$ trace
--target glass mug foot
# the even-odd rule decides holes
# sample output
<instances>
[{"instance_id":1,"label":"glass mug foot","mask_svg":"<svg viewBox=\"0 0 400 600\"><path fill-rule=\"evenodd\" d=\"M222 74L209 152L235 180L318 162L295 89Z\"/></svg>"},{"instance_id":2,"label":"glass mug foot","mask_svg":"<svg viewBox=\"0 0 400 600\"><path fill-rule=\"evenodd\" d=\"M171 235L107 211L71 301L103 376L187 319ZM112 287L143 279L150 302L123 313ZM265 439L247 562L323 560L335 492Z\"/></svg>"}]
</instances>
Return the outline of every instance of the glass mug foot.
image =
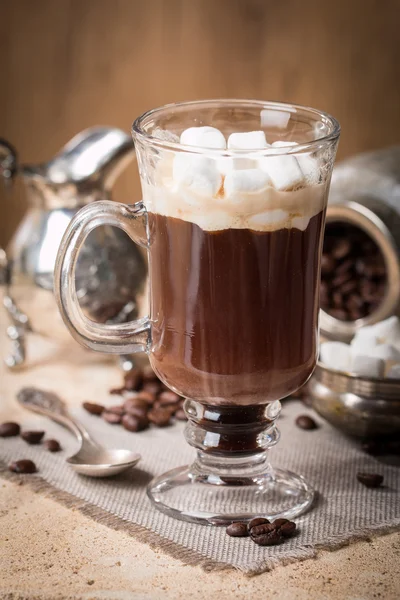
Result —
<instances>
[{"instance_id":1,"label":"glass mug foot","mask_svg":"<svg viewBox=\"0 0 400 600\"><path fill-rule=\"evenodd\" d=\"M242 407L228 406L208 406L188 399L185 404L185 411L189 419L185 433L186 440L197 449L197 457L192 465L179 467L153 479L148 486L147 494L156 507L167 514L179 519L203 524L226 525L238 520L246 521L260 515L270 519L298 517L312 506L315 491L301 476L286 470L273 468L269 461L269 448L279 441L279 433L275 424L280 412L279 401L264 405Z\"/></svg>"}]
</instances>

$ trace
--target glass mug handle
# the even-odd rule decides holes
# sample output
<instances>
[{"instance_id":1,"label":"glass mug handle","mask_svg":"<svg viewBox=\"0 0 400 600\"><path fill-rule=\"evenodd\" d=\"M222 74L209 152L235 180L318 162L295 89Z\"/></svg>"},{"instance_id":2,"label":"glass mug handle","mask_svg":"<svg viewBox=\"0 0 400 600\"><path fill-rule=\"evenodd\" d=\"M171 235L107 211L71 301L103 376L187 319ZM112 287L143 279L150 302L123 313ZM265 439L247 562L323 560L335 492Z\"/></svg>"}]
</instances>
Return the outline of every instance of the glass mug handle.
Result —
<instances>
[{"instance_id":1,"label":"glass mug handle","mask_svg":"<svg viewBox=\"0 0 400 600\"><path fill-rule=\"evenodd\" d=\"M130 206L110 201L97 201L80 210L72 219L62 239L58 252L54 275L54 292L59 309L64 322L74 339L86 347L96 351L119 354L142 352L146 352L149 348L151 336L150 329L150 320L148 316L125 323L108 325L96 323L85 316L80 307L76 291L75 280L75 271L80 251L87 237L95 228L105 225L119 227L136 243L141 246L147 248L149 244L147 232L147 212L142 201Z\"/></svg>"}]
</instances>

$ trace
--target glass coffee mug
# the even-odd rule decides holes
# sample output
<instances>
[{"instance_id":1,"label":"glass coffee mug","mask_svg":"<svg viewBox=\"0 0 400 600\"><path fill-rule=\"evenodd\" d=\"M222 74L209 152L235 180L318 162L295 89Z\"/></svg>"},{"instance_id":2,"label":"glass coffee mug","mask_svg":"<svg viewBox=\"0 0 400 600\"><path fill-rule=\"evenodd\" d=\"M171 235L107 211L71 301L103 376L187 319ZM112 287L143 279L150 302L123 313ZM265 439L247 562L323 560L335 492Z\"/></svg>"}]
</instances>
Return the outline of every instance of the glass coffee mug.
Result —
<instances>
[{"instance_id":1,"label":"glass coffee mug","mask_svg":"<svg viewBox=\"0 0 400 600\"><path fill-rule=\"evenodd\" d=\"M298 474L270 466L268 451L280 438L275 424L280 412L280 399L296 391L311 376L317 359L320 263L327 196L340 130L337 120L322 112L300 106L258 101L218 100L174 104L147 112L134 122L132 131L136 149L144 200L130 206L106 201L93 203L82 209L70 223L60 246L55 275L55 291L60 311L74 338L90 349L112 353L146 352L154 371L167 386L186 398L186 441L198 451L194 464L177 468L152 480L147 493L158 508L178 518L208 524L224 524L257 516L293 518L309 508L313 500L313 488ZM90 321L80 309L73 278L80 248L92 229L104 224L119 227L147 251L149 261L150 315L129 323L106 325Z\"/></svg>"}]
</instances>

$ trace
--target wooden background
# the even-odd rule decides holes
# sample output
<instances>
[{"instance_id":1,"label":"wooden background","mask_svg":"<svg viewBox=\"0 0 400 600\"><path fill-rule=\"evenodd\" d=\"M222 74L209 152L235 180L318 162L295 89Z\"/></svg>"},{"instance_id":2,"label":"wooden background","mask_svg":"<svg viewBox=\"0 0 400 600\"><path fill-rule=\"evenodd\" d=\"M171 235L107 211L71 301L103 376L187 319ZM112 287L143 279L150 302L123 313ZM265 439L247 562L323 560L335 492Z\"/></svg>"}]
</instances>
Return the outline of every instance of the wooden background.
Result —
<instances>
[{"instance_id":1,"label":"wooden background","mask_svg":"<svg viewBox=\"0 0 400 600\"><path fill-rule=\"evenodd\" d=\"M343 124L339 157L399 142L400 133L399 36L400 1L391 0L183 0L0 0L0 135L16 144L22 161L36 162L50 158L65 142L82 129L95 124L110 124L129 130L132 119L145 110L168 102L211 97L242 97L288 101L311 105L332 113ZM0 244L5 245L26 208L22 187L18 183L10 197L0 190ZM117 183L115 198L131 202L141 195L135 166L134 162Z\"/></svg>"}]
</instances>

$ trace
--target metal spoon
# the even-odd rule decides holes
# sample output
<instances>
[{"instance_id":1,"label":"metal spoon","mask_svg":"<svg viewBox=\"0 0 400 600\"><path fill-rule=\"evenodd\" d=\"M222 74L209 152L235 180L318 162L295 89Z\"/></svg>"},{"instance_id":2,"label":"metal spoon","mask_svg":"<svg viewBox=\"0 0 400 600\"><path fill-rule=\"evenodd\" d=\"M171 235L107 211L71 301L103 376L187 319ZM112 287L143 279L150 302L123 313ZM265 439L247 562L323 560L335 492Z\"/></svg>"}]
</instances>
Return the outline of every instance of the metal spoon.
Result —
<instances>
[{"instance_id":1,"label":"metal spoon","mask_svg":"<svg viewBox=\"0 0 400 600\"><path fill-rule=\"evenodd\" d=\"M136 465L142 456L127 449L107 449L95 442L81 423L80 423L69 414L64 403L56 394L34 388L23 388L17 395L18 402L26 409L42 414L70 429L76 435L81 445L77 453L66 460L77 473L92 477L109 477Z\"/></svg>"}]
</instances>

